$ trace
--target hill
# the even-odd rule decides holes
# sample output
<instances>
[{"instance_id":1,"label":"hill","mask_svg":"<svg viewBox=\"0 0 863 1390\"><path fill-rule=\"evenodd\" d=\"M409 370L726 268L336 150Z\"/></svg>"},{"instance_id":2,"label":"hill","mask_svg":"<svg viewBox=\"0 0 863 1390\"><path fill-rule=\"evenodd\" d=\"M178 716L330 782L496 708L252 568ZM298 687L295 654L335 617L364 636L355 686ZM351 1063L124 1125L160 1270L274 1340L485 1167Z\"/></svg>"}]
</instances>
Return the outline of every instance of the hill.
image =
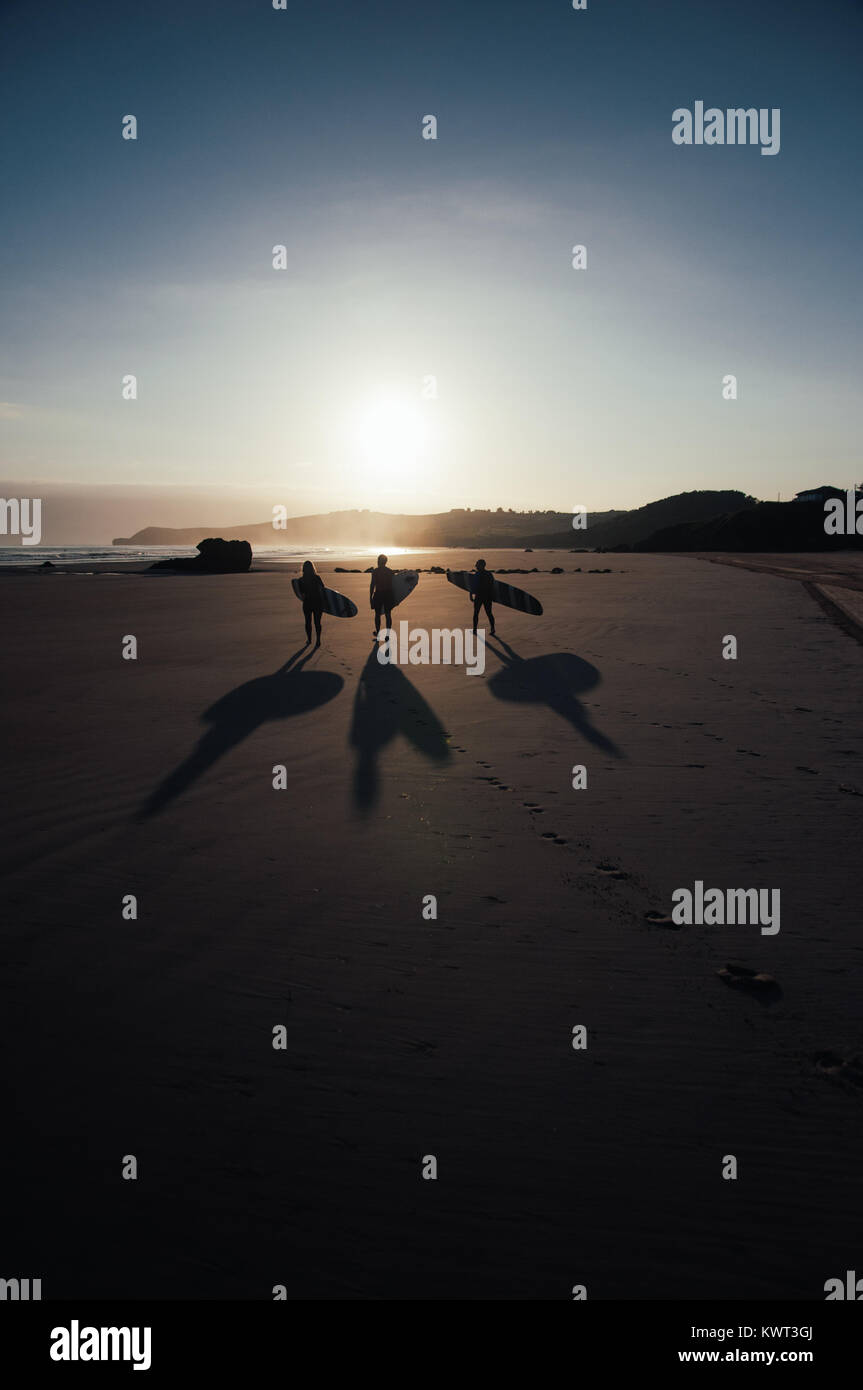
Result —
<instances>
[{"instance_id":1,"label":"hill","mask_svg":"<svg viewBox=\"0 0 863 1390\"><path fill-rule=\"evenodd\" d=\"M570 521L568 530L557 533L527 537L523 543L533 547L607 549L623 546L632 547L662 529L690 523L704 522L721 514L757 505L756 499L736 490L715 491L703 490L677 494L628 511L589 515L587 530L573 530Z\"/></svg>"},{"instance_id":2,"label":"hill","mask_svg":"<svg viewBox=\"0 0 863 1390\"><path fill-rule=\"evenodd\" d=\"M641 551L701 551L780 552L863 549L863 535L827 535L824 530L825 511L823 501L819 501L761 502L744 510L718 516L703 522L693 522L667 527L636 544L635 549Z\"/></svg>"},{"instance_id":3,"label":"hill","mask_svg":"<svg viewBox=\"0 0 863 1390\"><path fill-rule=\"evenodd\" d=\"M256 547L309 545L357 546L440 547L474 545L508 547L532 544L525 536L542 537L571 525L571 514L554 511L540 512L514 512L501 510L454 509L446 513L426 515L395 515L366 511L347 511L288 518L284 529L276 529L271 522L215 528L211 526L177 528L147 527L128 537L116 537L112 544L143 546L172 545L194 545L206 536L218 533L226 539L247 539ZM602 514L603 519L611 518L619 513L607 512Z\"/></svg>"},{"instance_id":4,"label":"hill","mask_svg":"<svg viewBox=\"0 0 863 1390\"><path fill-rule=\"evenodd\" d=\"M366 511L348 511L289 518L284 529L274 529L272 522L216 528L210 526L178 528L147 527L128 537L115 538L114 545L156 546L161 545L195 545L208 535L218 534L227 539L248 539L254 547L291 546L306 544L337 546L460 547L608 548L620 545L632 546L662 529L685 523L705 521L718 515L756 504L755 499L734 490L685 492L638 508L589 514L587 530L573 530L571 513L464 509L429 515L395 515Z\"/></svg>"}]
</instances>

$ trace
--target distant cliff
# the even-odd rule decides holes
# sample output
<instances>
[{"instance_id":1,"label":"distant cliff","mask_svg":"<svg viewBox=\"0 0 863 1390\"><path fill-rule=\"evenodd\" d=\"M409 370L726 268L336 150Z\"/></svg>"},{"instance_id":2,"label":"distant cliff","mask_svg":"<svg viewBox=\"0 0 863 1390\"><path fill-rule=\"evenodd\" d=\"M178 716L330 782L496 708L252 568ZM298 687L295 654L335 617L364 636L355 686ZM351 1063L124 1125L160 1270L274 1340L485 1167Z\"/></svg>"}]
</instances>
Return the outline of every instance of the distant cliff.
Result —
<instances>
[{"instance_id":1,"label":"distant cliff","mask_svg":"<svg viewBox=\"0 0 863 1390\"><path fill-rule=\"evenodd\" d=\"M702 491L682 493L627 511L609 511L588 514L586 530L573 530L573 514L557 511L527 512L457 509L433 515L394 515L365 511L349 511L289 518L284 529L275 529L271 522L217 528L224 539L246 539L256 548L300 545L429 547L542 548L590 548L637 544L660 530L685 523L702 522L717 516L756 505L756 500L739 491ZM193 528L146 527L130 537L115 538L113 544L143 547L193 545L214 531L212 526Z\"/></svg>"},{"instance_id":2,"label":"distant cliff","mask_svg":"<svg viewBox=\"0 0 863 1390\"><path fill-rule=\"evenodd\" d=\"M523 536L543 536L571 525L571 514L558 512L526 512L456 509L446 513L426 515L394 515L365 511L349 511L289 518L284 529L276 529L271 522L217 528L224 539L247 539L256 547L291 546L306 544L340 546L358 546L438 547L477 545L518 546L532 543ZM210 526L179 528L147 527L128 537L116 537L112 544L146 547L192 545L215 530ZM607 512L601 515L607 518L617 514Z\"/></svg>"}]
</instances>

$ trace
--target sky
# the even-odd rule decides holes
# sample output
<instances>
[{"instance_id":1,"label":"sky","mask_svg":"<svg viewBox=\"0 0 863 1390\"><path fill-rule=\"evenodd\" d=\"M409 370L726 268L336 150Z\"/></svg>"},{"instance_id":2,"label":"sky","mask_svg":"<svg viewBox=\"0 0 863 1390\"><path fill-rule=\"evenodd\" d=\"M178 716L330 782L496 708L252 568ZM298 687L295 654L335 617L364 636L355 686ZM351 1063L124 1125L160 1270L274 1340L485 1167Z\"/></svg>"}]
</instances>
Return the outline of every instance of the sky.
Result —
<instances>
[{"instance_id":1,"label":"sky","mask_svg":"<svg viewBox=\"0 0 863 1390\"><path fill-rule=\"evenodd\" d=\"M265 520L274 504L296 514L352 508L421 513L458 506L608 510L696 488L735 488L768 499L823 482L859 482L860 304L860 80L863 4L839 2L589 0L583 12L566 0L397 2L230 0L117 3L1 0L0 9L0 322L0 476L23 482L145 488L167 499L151 522L171 525L171 496L223 499L224 523ZM701 100L708 106L781 109L781 147L675 145L671 113ZM587 269L572 269L573 245L587 246ZM125 375L137 376L137 400L121 398ZM123 117L137 118L138 140L122 139ZM722 399L725 375L737 376L737 400ZM437 140L422 139L424 116L437 117ZM272 268L275 245L286 246L286 269Z\"/></svg>"}]
</instances>

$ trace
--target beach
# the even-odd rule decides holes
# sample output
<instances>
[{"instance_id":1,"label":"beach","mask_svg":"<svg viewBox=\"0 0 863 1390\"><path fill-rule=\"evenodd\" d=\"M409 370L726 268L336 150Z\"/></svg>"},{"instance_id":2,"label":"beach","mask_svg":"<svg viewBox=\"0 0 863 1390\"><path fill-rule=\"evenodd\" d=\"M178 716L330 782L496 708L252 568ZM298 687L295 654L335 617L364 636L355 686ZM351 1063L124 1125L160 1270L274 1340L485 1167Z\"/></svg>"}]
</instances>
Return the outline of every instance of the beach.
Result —
<instances>
[{"instance_id":1,"label":"beach","mask_svg":"<svg viewBox=\"0 0 863 1390\"><path fill-rule=\"evenodd\" d=\"M209 576L109 572L6 575L6 966L0 986L14 1128L4 1143L6 1266L42 1278L46 1297L271 1299L274 1285L301 1299L570 1299L577 1284L593 1299L822 1299L825 1281L859 1265L855 1212L863 1147L859 1026L862 647L793 575L678 555L489 552L489 567L544 570L505 578L541 599L541 619L500 607L481 676L452 665L381 666L372 647L367 574L321 574L359 606L354 620L325 619L321 649L308 649L287 569ZM668 923L674 890L695 885L781 889L781 930ZM468 596L426 572L396 616L424 629L470 626ZM716 973L730 963L774 977L770 994L730 986ZM470 568L473 552L423 554L421 565ZM122 1180L125 1155L137 1157L137 1181ZM725 1156L737 1157L737 1180L722 1179ZM726 635L737 637L737 660L722 659ZM122 659L126 636L137 638L137 660ZM437 1158L437 1180L422 1178L426 1156Z\"/></svg>"}]
</instances>

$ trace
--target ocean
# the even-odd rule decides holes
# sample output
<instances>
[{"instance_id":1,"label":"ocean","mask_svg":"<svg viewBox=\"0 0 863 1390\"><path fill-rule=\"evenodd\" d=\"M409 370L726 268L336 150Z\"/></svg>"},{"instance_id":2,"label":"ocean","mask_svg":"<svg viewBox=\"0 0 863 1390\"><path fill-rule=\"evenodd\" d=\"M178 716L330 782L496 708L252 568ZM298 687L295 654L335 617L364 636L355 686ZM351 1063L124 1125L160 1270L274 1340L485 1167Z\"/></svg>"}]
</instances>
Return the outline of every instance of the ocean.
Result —
<instances>
[{"instance_id":1,"label":"ocean","mask_svg":"<svg viewBox=\"0 0 863 1390\"><path fill-rule=\"evenodd\" d=\"M131 546L18 546L0 547L0 568L28 567L41 565L47 560L56 565L84 564L88 563L124 565L129 564L139 565L176 557L193 557L197 552L194 546L135 547ZM290 547L253 547L253 558L270 563L286 562L297 563L306 559L317 561L349 559L376 559L382 547L339 547L307 546L301 549ZM390 558L401 555L435 553L434 548L407 549L396 547L383 547Z\"/></svg>"}]
</instances>

